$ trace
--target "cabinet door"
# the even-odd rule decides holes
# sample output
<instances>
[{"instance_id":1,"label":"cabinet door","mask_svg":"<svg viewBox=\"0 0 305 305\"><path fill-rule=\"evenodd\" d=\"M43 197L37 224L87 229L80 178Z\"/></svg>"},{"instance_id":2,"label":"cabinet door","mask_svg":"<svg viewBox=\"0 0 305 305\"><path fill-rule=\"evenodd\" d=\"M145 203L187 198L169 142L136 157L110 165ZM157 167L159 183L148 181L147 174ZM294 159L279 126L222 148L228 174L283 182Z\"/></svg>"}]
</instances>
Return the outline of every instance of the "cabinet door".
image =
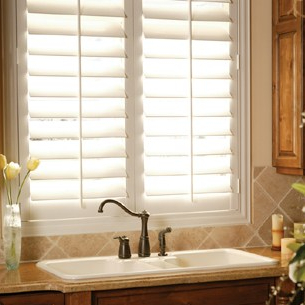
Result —
<instances>
[{"instance_id":1,"label":"cabinet door","mask_svg":"<svg viewBox=\"0 0 305 305\"><path fill-rule=\"evenodd\" d=\"M182 285L176 285L159 287L147 288L129 289L113 291L93 293L92 305L264 305L269 295L271 285L274 285L274 279L259 279L255 280L233 281L226 282Z\"/></svg>"},{"instance_id":2,"label":"cabinet door","mask_svg":"<svg viewBox=\"0 0 305 305\"><path fill-rule=\"evenodd\" d=\"M272 155L273 163L279 173L302 175L304 171L303 148L303 130L300 126L301 122L301 114L303 110L303 77L302 44L303 38L302 25L303 21L299 14L293 11L294 0L273 0L272 32L273 42L272 40L273 80L273 121L272 131L273 135L273 157ZM298 12L301 12L301 2L297 1Z\"/></svg>"},{"instance_id":3,"label":"cabinet door","mask_svg":"<svg viewBox=\"0 0 305 305\"><path fill-rule=\"evenodd\" d=\"M43 293L45 292L37 293L24 293L16 294L4 295L0 295L0 305L64 305L64 294L57 292L51 292Z\"/></svg>"}]
</instances>

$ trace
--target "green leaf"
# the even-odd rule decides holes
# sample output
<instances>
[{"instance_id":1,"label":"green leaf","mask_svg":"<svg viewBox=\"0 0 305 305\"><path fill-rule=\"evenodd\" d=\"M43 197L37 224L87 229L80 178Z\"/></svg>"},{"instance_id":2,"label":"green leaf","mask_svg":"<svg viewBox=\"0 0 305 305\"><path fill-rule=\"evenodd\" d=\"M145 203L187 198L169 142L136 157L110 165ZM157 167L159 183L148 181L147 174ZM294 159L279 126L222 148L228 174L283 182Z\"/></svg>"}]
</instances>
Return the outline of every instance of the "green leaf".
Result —
<instances>
[{"instance_id":1,"label":"green leaf","mask_svg":"<svg viewBox=\"0 0 305 305\"><path fill-rule=\"evenodd\" d=\"M295 262L299 262L305 259L305 244L304 244L300 246L298 250L297 250L295 255L289 263L290 264L291 264Z\"/></svg>"},{"instance_id":2,"label":"green leaf","mask_svg":"<svg viewBox=\"0 0 305 305\"><path fill-rule=\"evenodd\" d=\"M297 280L297 282L304 282L305 278L305 265L303 264L299 266L298 266L295 271L294 274L294 276Z\"/></svg>"},{"instance_id":3,"label":"green leaf","mask_svg":"<svg viewBox=\"0 0 305 305\"><path fill-rule=\"evenodd\" d=\"M300 243L294 242L296 243L291 243L287 245L287 249L288 248L294 252L298 252L296 251L303 245Z\"/></svg>"},{"instance_id":4,"label":"green leaf","mask_svg":"<svg viewBox=\"0 0 305 305\"><path fill-rule=\"evenodd\" d=\"M305 195L305 184L301 183L294 183L291 185L292 187L293 188L302 194Z\"/></svg>"}]
</instances>

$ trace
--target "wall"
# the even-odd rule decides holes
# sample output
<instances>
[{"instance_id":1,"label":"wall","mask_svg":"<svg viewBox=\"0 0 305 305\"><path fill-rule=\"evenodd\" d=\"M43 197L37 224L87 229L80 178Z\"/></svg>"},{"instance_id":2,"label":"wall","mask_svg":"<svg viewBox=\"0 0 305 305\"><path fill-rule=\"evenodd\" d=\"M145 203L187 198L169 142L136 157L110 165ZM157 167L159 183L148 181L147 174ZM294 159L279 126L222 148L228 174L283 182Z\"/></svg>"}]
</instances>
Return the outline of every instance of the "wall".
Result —
<instances>
[{"instance_id":1,"label":"wall","mask_svg":"<svg viewBox=\"0 0 305 305\"><path fill-rule=\"evenodd\" d=\"M293 221L305 221L304 216L300 211L302 203L299 195L289 187L294 182L300 180L300 177L278 175L271 166L271 147L272 143L271 130L271 18L271 0L252 0L252 128L252 158L253 180L253 222L248 225L239 225L228 227L203 227L184 229L176 229L171 233L167 235L167 245L168 251L175 250L227 247L246 247L271 246L271 214L281 212L284 216L284 223L287 228L285 234L289 236ZM31 237L23 238L22 253L22 260L26 261L55 258L97 255L116 255L118 248L118 240L112 240L114 236L126 234L130 240L132 252L136 254L139 232L113 232L102 234L90 234L66 236L38 237ZM158 251L158 231L149 231L152 252ZM0 250L0 262L4 260L1 245Z\"/></svg>"},{"instance_id":2,"label":"wall","mask_svg":"<svg viewBox=\"0 0 305 305\"><path fill-rule=\"evenodd\" d=\"M252 59L251 66L252 78L251 80L252 90L251 98L252 108L252 166L271 166L272 162L272 81L272 0L252 0L251 11L251 41L252 45L251 54Z\"/></svg>"}]
</instances>

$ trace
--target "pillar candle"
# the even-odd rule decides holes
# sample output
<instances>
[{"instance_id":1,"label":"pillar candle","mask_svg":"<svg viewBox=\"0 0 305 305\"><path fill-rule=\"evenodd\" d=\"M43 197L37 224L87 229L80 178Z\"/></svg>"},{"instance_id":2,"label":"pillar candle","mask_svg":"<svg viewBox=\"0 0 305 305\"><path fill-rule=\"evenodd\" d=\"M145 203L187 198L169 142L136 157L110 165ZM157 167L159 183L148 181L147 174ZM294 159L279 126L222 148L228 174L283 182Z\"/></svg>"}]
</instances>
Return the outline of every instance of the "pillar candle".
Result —
<instances>
[{"instance_id":1,"label":"pillar candle","mask_svg":"<svg viewBox=\"0 0 305 305\"><path fill-rule=\"evenodd\" d=\"M283 223L283 215L279 214L273 214L272 217L272 249L275 250L280 251L281 249L281 240L284 236Z\"/></svg>"},{"instance_id":2,"label":"pillar candle","mask_svg":"<svg viewBox=\"0 0 305 305\"><path fill-rule=\"evenodd\" d=\"M272 230L283 230L283 215L279 214L273 214L272 217Z\"/></svg>"},{"instance_id":3,"label":"pillar candle","mask_svg":"<svg viewBox=\"0 0 305 305\"><path fill-rule=\"evenodd\" d=\"M285 255L289 255L293 254L293 251L287 247L290 244L296 242L296 239L294 238L282 238L281 241L281 254Z\"/></svg>"}]
</instances>

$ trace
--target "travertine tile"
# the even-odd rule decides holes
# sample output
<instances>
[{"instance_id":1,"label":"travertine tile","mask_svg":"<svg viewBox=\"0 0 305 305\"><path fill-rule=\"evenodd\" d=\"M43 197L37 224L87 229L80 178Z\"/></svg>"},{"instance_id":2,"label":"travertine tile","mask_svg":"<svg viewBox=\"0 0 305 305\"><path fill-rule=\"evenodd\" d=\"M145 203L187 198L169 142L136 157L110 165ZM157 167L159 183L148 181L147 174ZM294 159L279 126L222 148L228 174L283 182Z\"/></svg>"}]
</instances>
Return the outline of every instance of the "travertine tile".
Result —
<instances>
[{"instance_id":1,"label":"travertine tile","mask_svg":"<svg viewBox=\"0 0 305 305\"><path fill-rule=\"evenodd\" d=\"M23 238L22 239L22 243L21 260L24 261L34 261L39 260L49 251L52 246L52 242L46 237L25 237Z\"/></svg>"},{"instance_id":2,"label":"travertine tile","mask_svg":"<svg viewBox=\"0 0 305 305\"><path fill-rule=\"evenodd\" d=\"M48 252L44 254L44 255L41 259L45 260L48 259L57 259L68 258L68 255L61 250L58 246L53 246Z\"/></svg>"},{"instance_id":3,"label":"travertine tile","mask_svg":"<svg viewBox=\"0 0 305 305\"><path fill-rule=\"evenodd\" d=\"M209 237L207 237L201 244L198 249L212 249L221 248L221 246L215 241L211 238Z\"/></svg>"},{"instance_id":4,"label":"travertine tile","mask_svg":"<svg viewBox=\"0 0 305 305\"><path fill-rule=\"evenodd\" d=\"M253 179L256 179L263 171L264 169L265 171L265 167L255 167L253 170Z\"/></svg>"},{"instance_id":5,"label":"travertine tile","mask_svg":"<svg viewBox=\"0 0 305 305\"><path fill-rule=\"evenodd\" d=\"M167 238L168 249L171 251L187 250L194 249L198 249L202 242L207 237L207 233L205 229L201 227L197 228L193 228L175 229L171 232L169 238Z\"/></svg>"},{"instance_id":6,"label":"travertine tile","mask_svg":"<svg viewBox=\"0 0 305 305\"><path fill-rule=\"evenodd\" d=\"M303 205L305 205L304 199L305 198L296 191L292 189L288 193L286 197L280 202L279 206L290 218L292 220L295 222L304 222L305 220L305 215L302 211Z\"/></svg>"},{"instance_id":7,"label":"travertine tile","mask_svg":"<svg viewBox=\"0 0 305 305\"><path fill-rule=\"evenodd\" d=\"M272 234L271 229L272 231L271 225L272 227L271 215L270 215L263 225L262 225L258 231L259 237L263 240L266 245L270 245L271 247L272 241Z\"/></svg>"},{"instance_id":8,"label":"travertine tile","mask_svg":"<svg viewBox=\"0 0 305 305\"><path fill-rule=\"evenodd\" d=\"M210 237L218 243L222 247L243 247L248 243L251 238L253 234L253 231L249 226L245 225L238 225L240 226L224 227L216 227L210 235Z\"/></svg>"},{"instance_id":9,"label":"travertine tile","mask_svg":"<svg viewBox=\"0 0 305 305\"><path fill-rule=\"evenodd\" d=\"M110 242L109 242L105 244L103 248L101 248L99 252L96 254L99 256L108 256L117 255L118 253L118 248L117 244Z\"/></svg>"},{"instance_id":10,"label":"travertine tile","mask_svg":"<svg viewBox=\"0 0 305 305\"><path fill-rule=\"evenodd\" d=\"M99 251L108 241L102 234L80 234L82 235L62 236L58 242L58 246L70 257L79 257L92 256L96 256Z\"/></svg>"},{"instance_id":11,"label":"travertine tile","mask_svg":"<svg viewBox=\"0 0 305 305\"><path fill-rule=\"evenodd\" d=\"M247 247L259 247L270 246L266 244L262 239L257 236L253 236L253 237L246 246Z\"/></svg>"},{"instance_id":12,"label":"travertine tile","mask_svg":"<svg viewBox=\"0 0 305 305\"><path fill-rule=\"evenodd\" d=\"M274 201L278 203L284 198L291 188L291 184L296 181L297 181L298 178L296 176L284 175L277 174L275 168L271 167L267 167L262 173L256 180L260 185L262 185L267 192L273 199Z\"/></svg>"},{"instance_id":13,"label":"travertine tile","mask_svg":"<svg viewBox=\"0 0 305 305\"><path fill-rule=\"evenodd\" d=\"M210 234L212 232L214 227L203 227L202 229L208 234Z\"/></svg>"},{"instance_id":14,"label":"travertine tile","mask_svg":"<svg viewBox=\"0 0 305 305\"><path fill-rule=\"evenodd\" d=\"M55 244L60 240L61 236L48 236L48 239L54 244Z\"/></svg>"},{"instance_id":15,"label":"travertine tile","mask_svg":"<svg viewBox=\"0 0 305 305\"><path fill-rule=\"evenodd\" d=\"M259 234L259 236L266 244L271 246L272 242L272 214L283 214L284 218L284 227L289 228L290 228L294 225L293 224L291 221L283 211L284 210L278 209L276 209L270 214L268 218L265 222L260 228L258 232ZM289 237L289 233L288 230L286 230L285 234L288 238Z\"/></svg>"},{"instance_id":16,"label":"travertine tile","mask_svg":"<svg viewBox=\"0 0 305 305\"><path fill-rule=\"evenodd\" d=\"M253 198L253 221L254 219L253 225L256 229L257 228L263 224L266 220L270 214L275 209L277 205L276 203L264 189L262 186L255 182L254 181L253 189L254 193Z\"/></svg>"}]
</instances>

